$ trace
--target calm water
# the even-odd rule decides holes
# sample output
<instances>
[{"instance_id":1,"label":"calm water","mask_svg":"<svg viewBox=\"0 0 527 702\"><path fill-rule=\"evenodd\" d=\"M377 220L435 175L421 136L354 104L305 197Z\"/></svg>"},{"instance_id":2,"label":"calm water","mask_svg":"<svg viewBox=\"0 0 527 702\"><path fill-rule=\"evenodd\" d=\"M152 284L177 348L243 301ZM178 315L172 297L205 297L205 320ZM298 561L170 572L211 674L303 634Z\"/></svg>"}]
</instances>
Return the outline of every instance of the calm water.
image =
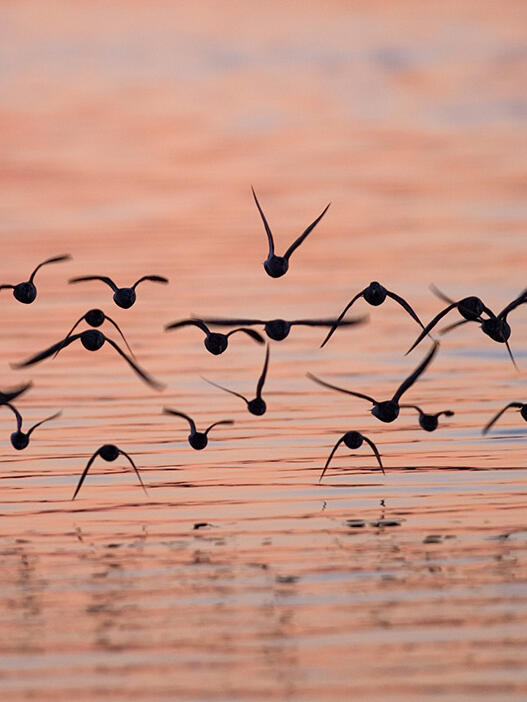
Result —
<instances>
[{"instance_id":1,"label":"calm water","mask_svg":"<svg viewBox=\"0 0 527 702\"><path fill-rule=\"evenodd\" d=\"M404 357L419 329L394 302L375 309L357 302L356 314L370 314L367 326L338 331L322 351L323 331L295 328L287 340L272 345L264 418L249 416L242 402L203 383L201 375L251 396L263 361L263 349L238 335L220 358L206 353L198 329L162 332L163 324L194 314L293 318L335 315L354 294L375 278L405 296L426 321L442 308L427 288L432 281L456 298L480 294L497 311L526 287L525 102L527 8L522 2L398 3L335 2L310 4L194 3L5 3L0 10L2 99L0 119L2 282L20 282L41 259L69 251L75 261L41 270L37 303L26 308L2 291L0 351L3 387L33 378L35 387L18 404L28 426L62 408L62 418L36 431L29 449L17 454L8 443L13 417L2 412L0 571L0 698L8 700L375 700L524 700L527 696L527 548L525 424L511 411L485 439L479 430L500 407L513 400L527 401L527 307L511 313L512 345L523 372L516 374L504 350L470 324L447 336L431 368L404 400L457 413L431 435L418 430L416 416L404 410L396 423L385 426L370 416L368 403L318 387L304 377L307 371L361 392L387 398L424 355L427 345ZM78 317L98 305L120 323L143 366L168 385L161 395L145 387L109 347L92 354L74 345L30 372L10 370L9 364L60 340ZM281 250L332 200L327 216L294 256L287 277L272 281L262 270L267 241L249 192L254 184ZM148 272L170 277L170 287L144 283L131 310L117 309L103 283L65 284L75 274L108 274L125 286ZM135 457L149 491L146 498L123 462L96 462L75 504L69 500L88 457L104 442L116 443ZM388 473L381 475L370 452L340 449L322 485L317 480L332 445L349 428L364 432L378 444ZM216 428L206 452L191 450L184 421L161 415L163 405L188 412L203 426L229 417L235 426Z\"/></svg>"}]
</instances>

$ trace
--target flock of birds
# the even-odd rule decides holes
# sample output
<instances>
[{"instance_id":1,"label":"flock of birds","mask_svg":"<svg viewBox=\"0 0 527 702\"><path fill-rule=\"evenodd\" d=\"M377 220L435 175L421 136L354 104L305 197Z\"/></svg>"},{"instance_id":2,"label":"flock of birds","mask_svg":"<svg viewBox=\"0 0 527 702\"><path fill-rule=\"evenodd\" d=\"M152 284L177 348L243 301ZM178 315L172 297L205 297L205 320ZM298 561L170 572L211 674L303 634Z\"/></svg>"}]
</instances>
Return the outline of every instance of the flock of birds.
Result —
<instances>
[{"instance_id":1,"label":"flock of birds","mask_svg":"<svg viewBox=\"0 0 527 702\"><path fill-rule=\"evenodd\" d=\"M325 346L337 329L364 323L365 317L345 319L345 315L361 296L369 305L377 307L390 298L400 305L420 327L420 332L407 354L422 342L448 313L455 310L461 318L439 331L443 335L462 325L472 322L479 324L482 331L495 342L504 344L512 362L517 367L509 343L512 330L506 318L514 309L527 302L527 289L496 314L477 297L470 296L455 302L433 286L432 291L447 304L426 326L405 299L376 282L372 282L350 300L338 317L329 319L270 320L237 318L191 318L169 323L164 329L168 331L193 325L204 334L204 346L213 356L225 353L232 335L242 333L258 344L265 344L264 336L250 327L261 326L268 339L279 341L285 339L295 325L330 328L320 347ZM61 350L79 340L85 349L96 352L107 342L126 362L142 381L158 391L164 387L137 363L135 356L118 324L100 309L91 309L76 321L65 337L46 349L11 367L18 369L27 368L59 354ZM403 396L425 371L438 351L439 343L432 339L432 346L422 361L400 385L389 399L380 401L366 394L334 385L308 373L308 378L325 388L363 399L371 404L371 414L382 422L389 423L397 419L402 408L417 411L420 427L427 432L437 430L440 416L453 416L451 409L428 414L415 404L401 404ZM330 203L291 245L283 256L275 255L273 235L253 188L252 193L267 235L269 251L263 267L271 278L280 278L288 272L291 256L325 215ZM13 403L32 386L30 382L5 392L0 392L0 405L5 405L14 413L16 429L9 438L14 449L23 451L29 444L32 433L41 425L60 416L60 411L38 422L27 431L23 431L23 417ZM157 275L144 275L130 287L119 287L107 276L91 275L69 279L72 284L93 281L103 282L112 289L114 303L123 309L131 308L137 300L136 286L146 281L167 284L168 279ZM255 397L251 399L220 384L204 379L211 385L244 401L250 414L263 416L268 408L262 394L269 366L270 348L268 341L262 371L257 381ZM63 255L47 259L37 266L28 280L14 285L0 285L0 289L11 289L16 300L24 304L33 303L37 296L35 275L45 265L71 260L71 256ZM97 456L110 463L122 455L129 462L136 474L142 489L146 492L140 473L131 456L115 445L107 444L96 450L84 468L73 495L74 500L83 484L90 468ZM188 442L196 451L207 447L209 432L216 426L233 424L231 420L216 421L204 431L198 431L194 420L184 412L164 407L164 413L185 420L189 426ZM332 448L319 479L323 478L337 449L342 444L353 450L361 447L364 442L370 446L382 472L384 468L379 451L371 439L354 430L344 433ZM484 435L507 409L517 409L527 422L527 403L509 402L483 428ZM117 331L127 351L98 329L108 321ZM73 333L83 320L90 328L81 332ZM210 327L230 327L227 333L211 331Z\"/></svg>"}]
</instances>

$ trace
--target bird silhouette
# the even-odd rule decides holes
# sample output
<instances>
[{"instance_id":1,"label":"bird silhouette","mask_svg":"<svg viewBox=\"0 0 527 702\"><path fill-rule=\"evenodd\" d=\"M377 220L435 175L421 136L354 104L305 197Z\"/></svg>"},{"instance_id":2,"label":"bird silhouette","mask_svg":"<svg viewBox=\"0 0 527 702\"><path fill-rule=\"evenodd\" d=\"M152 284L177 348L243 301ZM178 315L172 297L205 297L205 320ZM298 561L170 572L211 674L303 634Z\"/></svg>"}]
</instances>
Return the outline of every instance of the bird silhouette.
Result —
<instances>
[{"instance_id":1,"label":"bird silhouette","mask_svg":"<svg viewBox=\"0 0 527 702\"><path fill-rule=\"evenodd\" d=\"M20 363L10 364L13 368L18 369L31 366L53 355L65 347L80 339L83 346L90 351L96 351L102 347L106 342L112 346L127 362L140 378L153 388L160 390L163 386L145 371L135 362L111 339L107 337L97 329L90 329L67 337L43 351Z\"/></svg>"},{"instance_id":2,"label":"bird silhouette","mask_svg":"<svg viewBox=\"0 0 527 702\"><path fill-rule=\"evenodd\" d=\"M288 321L283 319L277 319L269 320L237 318L232 319L218 318L205 318L204 323L216 326L242 326L263 325L266 335L271 339L277 341L283 340L289 335L292 326L325 327L333 326L335 319L304 319ZM341 326L352 326L365 322L368 317L364 316L341 322Z\"/></svg>"},{"instance_id":3,"label":"bird silhouette","mask_svg":"<svg viewBox=\"0 0 527 702\"><path fill-rule=\"evenodd\" d=\"M399 415L400 409L407 407L399 403L402 396L416 381L425 370L436 354L439 344L435 342L428 354L411 375L406 378L394 394L391 399L384 401L378 401L368 395L344 389L321 380L312 374L308 373L307 375L310 379L323 386L337 391L367 400L373 404L371 413L381 421L388 423L395 421Z\"/></svg>"},{"instance_id":4,"label":"bird silhouette","mask_svg":"<svg viewBox=\"0 0 527 702\"><path fill-rule=\"evenodd\" d=\"M212 355L220 355L227 349L230 335L241 332L251 337L257 343L263 344L265 340L259 333L251 329L241 328L235 329L225 334L210 331L210 330L203 320L192 318L171 323L165 326L166 331L187 326L195 326L205 333L204 346Z\"/></svg>"},{"instance_id":5,"label":"bird silhouette","mask_svg":"<svg viewBox=\"0 0 527 702\"><path fill-rule=\"evenodd\" d=\"M66 336L66 338L70 337L78 325L83 321L95 328L101 326L106 320L114 326L120 335L132 358L136 358L123 333L117 323L100 309L95 308L88 311L87 313L77 320ZM56 357L61 349L59 348L54 355Z\"/></svg>"},{"instance_id":6,"label":"bird silhouette","mask_svg":"<svg viewBox=\"0 0 527 702\"><path fill-rule=\"evenodd\" d=\"M454 416L454 412L450 410L444 410L434 414L426 413L416 405L405 405L403 407L415 409L418 413L419 417L419 423L422 429L429 432L435 431L438 427L439 423L439 417L442 415L449 417Z\"/></svg>"},{"instance_id":7,"label":"bird silhouette","mask_svg":"<svg viewBox=\"0 0 527 702\"><path fill-rule=\"evenodd\" d=\"M367 287L355 295L352 299L346 306L332 326L332 327L321 345L321 348L325 346L335 331L342 323L342 319L353 304L357 300L361 297L369 304L373 306L379 306L389 297L395 301L408 312L409 315L418 323L421 328L425 328L423 324L408 302L398 295L388 290L376 281L372 281Z\"/></svg>"},{"instance_id":8,"label":"bird silhouette","mask_svg":"<svg viewBox=\"0 0 527 702\"><path fill-rule=\"evenodd\" d=\"M104 282L114 291L113 298L114 302L120 307L124 309L130 308L136 302L136 287L144 281L158 282L166 285L169 281L164 277L156 275L148 275L142 277L138 280L130 287L125 287L119 288L108 276L83 276L70 279L68 283L75 283L87 281L98 280Z\"/></svg>"},{"instance_id":9,"label":"bird silhouette","mask_svg":"<svg viewBox=\"0 0 527 702\"><path fill-rule=\"evenodd\" d=\"M252 193L257 207L263 222L267 236L269 249L268 256L263 265L265 270L270 277L274 278L278 278L285 275L289 267L289 260L294 251L300 246L310 233L320 221L327 211L331 203L329 203L322 212L304 231L293 243L287 250L283 257L275 255L274 246L274 241L272 233L266 218L257 198L254 188L252 188Z\"/></svg>"},{"instance_id":10,"label":"bird silhouette","mask_svg":"<svg viewBox=\"0 0 527 702\"><path fill-rule=\"evenodd\" d=\"M510 408L515 408L519 410L523 420L527 421L527 404L519 402L511 402L501 409L487 424L482 431L483 434L486 434L498 419Z\"/></svg>"},{"instance_id":11,"label":"bird silhouette","mask_svg":"<svg viewBox=\"0 0 527 702\"><path fill-rule=\"evenodd\" d=\"M495 317L494 313L487 307L479 297L471 296L462 299L458 301L454 301L443 293L436 287L432 284L431 289L437 297L448 303L447 307L440 312L428 323L407 352L408 355L430 332L442 318L448 314L452 309L457 309L462 319L449 327L448 331L469 322L474 321L483 322L483 312L490 317Z\"/></svg>"},{"instance_id":12,"label":"bird silhouette","mask_svg":"<svg viewBox=\"0 0 527 702\"><path fill-rule=\"evenodd\" d=\"M10 440L13 447L17 450L24 450L29 444L31 435L35 429L44 423L57 418L61 415L61 411L58 412L33 425L27 432L22 432L22 427L23 419L20 413L12 404L8 403L7 405L12 410L15 415L17 424L17 430L10 435Z\"/></svg>"},{"instance_id":13,"label":"bird silhouette","mask_svg":"<svg viewBox=\"0 0 527 702\"><path fill-rule=\"evenodd\" d=\"M28 390L32 386L32 382L30 382L25 384L12 389L13 390L0 391L0 405L4 405L10 403Z\"/></svg>"},{"instance_id":14,"label":"bird silhouette","mask_svg":"<svg viewBox=\"0 0 527 702\"><path fill-rule=\"evenodd\" d=\"M256 397L248 401L247 398L240 393L238 393L205 378L203 378L206 382L220 389L244 400L247 405L248 411L252 414L258 416L265 414L267 406L262 397L262 392L266 377L268 368L270 351L268 343L267 345L265 359L263 369L257 384Z\"/></svg>"},{"instance_id":15,"label":"bird silhouette","mask_svg":"<svg viewBox=\"0 0 527 702\"><path fill-rule=\"evenodd\" d=\"M33 281L38 270L44 265L71 260L71 255L60 255L62 256L53 257L45 260L36 267L28 280L15 285L7 284L0 285L0 289L12 289L15 299L24 304L30 304L37 298L37 289Z\"/></svg>"},{"instance_id":16,"label":"bird silhouette","mask_svg":"<svg viewBox=\"0 0 527 702\"><path fill-rule=\"evenodd\" d=\"M75 499L85 479L90 468L97 456L108 462L113 462L119 455L123 455L128 460L136 474L140 484L145 494L147 494L147 492L139 472L133 460L126 452L114 445L110 444L105 444L98 449L90 458L80 478L72 498L72 502Z\"/></svg>"},{"instance_id":17,"label":"bird silhouette","mask_svg":"<svg viewBox=\"0 0 527 702\"><path fill-rule=\"evenodd\" d=\"M185 419L189 423L190 429L190 433L188 436L188 441L191 447L197 450L202 450L208 445L208 432L214 427L220 425L231 425L235 422L231 420L221 420L212 424L203 432L198 432L194 420L184 413L166 407L162 410L166 414L180 417Z\"/></svg>"},{"instance_id":18,"label":"bird silhouette","mask_svg":"<svg viewBox=\"0 0 527 702\"><path fill-rule=\"evenodd\" d=\"M348 431L340 438L334 446L328 458L320 476L319 481L320 482L325 474L334 455L341 443L344 443L349 449L359 449L364 441L370 446L378 462L380 468L383 474L385 473L382 463L380 455L376 446L372 441L357 431Z\"/></svg>"}]
</instances>

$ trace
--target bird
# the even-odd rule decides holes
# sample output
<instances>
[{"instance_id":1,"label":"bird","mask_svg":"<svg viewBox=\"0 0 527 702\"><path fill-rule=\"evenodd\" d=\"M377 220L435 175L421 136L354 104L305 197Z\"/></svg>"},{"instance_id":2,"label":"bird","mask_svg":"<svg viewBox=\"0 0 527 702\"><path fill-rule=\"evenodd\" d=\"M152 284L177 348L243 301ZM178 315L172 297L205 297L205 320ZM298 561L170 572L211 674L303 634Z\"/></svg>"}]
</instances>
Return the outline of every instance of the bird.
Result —
<instances>
[{"instance_id":1,"label":"bird","mask_svg":"<svg viewBox=\"0 0 527 702\"><path fill-rule=\"evenodd\" d=\"M98 327L102 325L105 320L109 321L117 330L126 346L133 359L135 356L118 324L101 310L96 308L90 310L78 320L75 323L66 336L66 338L70 337L73 332L76 328L83 320L92 327ZM54 356L58 354L60 350L60 347L56 352Z\"/></svg>"},{"instance_id":2,"label":"bird","mask_svg":"<svg viewBox=\"0 0 527 702\"><path fill-rule=\"evenodd\" d=\"M356 449L360 448L364 441L370 446L378 462L380 468L383 474L385 473L378 449L372 441L357 431L348 431L340 438L334 446L328 458L319 478L319 484L325 474L333 457L340 444L343 443L350 449Z\"/></svg>"},{"instance_id":3,"label":"bird","mask_svg":"<svg viewBox=\"0 0 527 702\"><path fill-rule=\"evenodd\" d=\"M231 425L235 422L231 420L221 420L212 424L203 432L198 432L194 420L184 413L166 407L162 411L166 414L184 418L189 423L190 429L190 433L188 436L188 441L191 447L197 450L202 450L208 445L208 432L214 427L218 425Z\"/></svg>"},{"instance_id":4,"label":"bird","mask_svg":"<svg viewBox=\"0 0 527 702\"><path fill-rule=\"evenodd\" d=\"M67 254L46 259L35 268L28 281L25 281L15 285L7 284L0 285L0 289L12 289L16 300L24 304L30 304L37 298L37 289L33 281L37 272L42 266L53 263L67 261L72 259L71 255Z\"/></svg>"},{"instance_id":5,"label":"bird","mask_svg":"<svg viewBox=\"0 0 527 702\"><path fill-rule=\"evenodd\" d=\"M428 323L407 352L408 355L430 332L442 318L452 310L456 308L462 317L462 319L449 327L451 329L471 321L483 321L482 314L485 313L490 317L494 316L493 312L487 307L479 297L475 296L465 297L458 301L454 301L432 284L431 289L437 297L448 303L447 307L440 312Z\"/></svg>"},{"instance_id":6,"label":"bird","mask_svg":"<svg viewBox=\"0 0 527 702\"><path fill-rule=\"evenodd\" d=\"M13 447L17 450L24 450L29 444L31 435L35 429L44 423L56 419L61 415L61 411L57 412L51 416L44 419L34 425L26 432L22 432L22 427L23 419L20 413L11 403L7 403L7 406L12 410L15 415L17 424L17 430L10 435L10 440Z\"/></svg>"},{"instance_id":7,"label":"bird","mask_svg":"<svg viewBox=\"0 0 527 702\"><path fill-rule=\"evenodd\" d=\"M482 431L483 434L486 434L497 420L510 408L515 408L519 410L523 420L527 421L527 403L515 402L511 402L501 409L487 424Z\"/></svg>"},{"instance_id":8,"label":"bird","mask_svg":"<svg viewBox=\"0 0 527 702\"><path fill-rule=\"evenodd\" d=\"M265 270L270 277L275 278L282 277L288 271L289 265L289 260L294 251L300 246L326 213L331 203L329 203L322 212L304 231L291 245L283 256L276 256L274 250L274 242L272 233L254 190L252 187L252 193L257 207L263 222L265 230L267 234L269 250L268 256L263 265Z\"/></svg>"},{"instance_id":9,"label":"bird","mask_svg":"<svg viewBox=\"0 0 527 702\"><path fill-rule=\"evenodd\" d=\"M242 399L246 402L248 410L251 414L258 416L265 414L267 407L266 403L262 397L262 392L266 377L268 368L270 351L268 343L267 345L265 359L263 369L257 384L256 397L248 401L242 394L238 393L205 378L203 378L206 382L222 390L238 397Z\"/></svg>"},{"instance_id":10,"label":"bird","mask_svg":"<svg viewBox=\"0 0 527 702\"><path fill-rule=\"evenodd\" d=\"M282 319L265 320L257 319L243 319L205 318L203 321L207 324L218 326L230 326L239 325L244 326L259 325L263 325L266 335L271 339L277 341L282 341L289 335L292 326L299 325L313 327L325 327L332 326L336 320L332 319L302 319L289 321ZM364 322L368 318L364 316L341 322L341 326L353 326Z\"/></svg>"},{"instance_id":11,"label":"bird","mask_svg":"<svg viewBox=\"0 0 527 702\"><path fill-rule=\"evenodd\" d=\"M13 390L0 391L0 405L5 405L11 402L27 391L32 386L32 382L30 382L25 384L12 389Z\"/></svg>"},{"instance_id":12,"label":"bird","mask_svg":"<svg viewBox=\"0 0 527 702\"><path fill-rule=\"evenodd\" d=\"M136 290L137 285L144 281L158 282L165 284L169 282L167 278L156 275L145 275L138 280L130 287L125 287L119 288L108 276L83 276L70 279L68 283L74 283L95 280L99 280L105 283L114 291L113 298L114 302L120 307L124 309L128 309L133 306L136 300Z\"/></svg>"},{"instance_id":13,"label":"bird","mask_svg":"<svg viewBox=\"0 0 527 702\"><path fill-rule=\"evenodd\" d=\"M147 494L147 492L141 477L139 471L131 457L124 451L115 445L111 444L105 444L98 449L90 458L80 478L72 498L72 502L75 499L83 483L92 464L97 456L108 462L113 462L119 455L123 455L129 462L132 466L136 474L140 484L145 494Z\"/></svg>"},{"instance_id":14,"label":"bird","mask_svg":"<svg viewBox=\"0 0 527 702\"><path fill-rule=\"evenodd\" d=\"M449 417L454 416L454 412L450 410L445 410L432 414L426 413L416 405L404 405L404 407L414 409L418 412L419 418L419 423L422 429L429 432L435 431L438 427L439 423L439 417L442 415Z\"/></svg>"},{"instance_id":15,"label":"bird","mask_svg":"<svg viewBox=\"0 0 527 702\"><path fill-rule=\"evenodd\" d=\"M421 328L425 328L423 324L408 302L398 295L388 290L377 281L372 281L368 286L354 296L350 302L346 306L332 326L332 327L322 343L321 348L327 343L337 328L342 325L342 320L345 315L354 302L361 297L369 304L373 306L380 306L385 300L387 296L394 300L407 311L410 316L418 323Z\"/></svg>"},{"instance_id":16,"label":"bird","mask_svg":"<svg viewBox=\"0 0 527 702\"><path fill-rule=\"evenodd\" d=\"M394 394L391 399L384 401L378 401L368 395L344 389L321 380L309 372L307 376L312 380L323 386L343 393L352 395L370 401L373 406L371 412L376 418L383 422L388 423L395 421L399 415L400 409L408 406L398 403L404 393L411 387L425 370L435 355L439 346L438 342L435 342L428 354L411 375L407 377Z\"/></svg>"},{"instance_id":17,"label":"bird","mask_svg":"<svg viewBox=\"0 0 527 702\"><path fill-rule=\"evenodd\" d=\"M82 332L67 337L43 351L20 363L11 364L11 367L18 369L31 366L53 355L57 352L79 339L84 347L90 351L96 351L102 347L106 341L122 356L142 380L152 387L158 390L162 389L163 385L150 376L147 372L142 369L111 339L107 337L97 329L89 329Z\"/></svg>"},{"instance_id":18,"label":"bird","mask_svg":"<svg viewBox=\"0 0 527 702\"><path fill-rule=\"evenodd\" d=\"M247 329L242 327L232 330L226 334L211 331L203 320L192 318L171 323L165 326L165 331L180 328L186 326L195 326L205 333L204 346L212 355L220 355L227 349L229 337L233 334L238 332L242 332L248 335L255 341L260 344L264 344L264 338L257 332L251 329Z\"/></svg>"}]
</instances>

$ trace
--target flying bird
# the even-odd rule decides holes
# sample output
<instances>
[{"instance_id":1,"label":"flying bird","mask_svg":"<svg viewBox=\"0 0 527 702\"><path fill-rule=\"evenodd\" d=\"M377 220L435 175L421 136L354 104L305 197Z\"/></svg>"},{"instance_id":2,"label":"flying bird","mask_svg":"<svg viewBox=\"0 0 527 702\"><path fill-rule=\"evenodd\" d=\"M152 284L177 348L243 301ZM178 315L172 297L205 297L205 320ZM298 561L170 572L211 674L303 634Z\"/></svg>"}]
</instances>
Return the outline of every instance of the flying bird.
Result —
<instances>
[{"instance_id":1,"label":"flying bird","mask_svg":"<svg viewBox=\"0 0 527 702\"><path fill-rule=\"evenodd\" d=\"M13 390L0 391L0 405L4 405L10 403L28 390L32 386L32 382L30 382L25 384L12 389Z\"/></svg>"},{"instance_id":2,"label":"flying bird","mask_svg":"<svg viewBox=\"0 0 527 702\"><path fill-rule=\"evenodd\" d=\"M156 282L166 284L170 281L164 277L155 275L145 275L138 280L130 287L125 287L119 288L108 276L83 276L70 279L68 283L75 283L87 281L98 280L104 282L114 291L113 298L114 302L120 307L124 309L130 308L136 302L136 287L144 281Z\"/></svg>"},{"instance_id":3,"label":"flying bird","mask_svg":"<svg viewBox=\"0 0 527 702\"><path fill-rule=\"evenodd\" d=\"M325 387L347 394L364 399L372 403L371 413L381 421L388 423L395 421L399 415L400 409L408 406L399 403L402 396L416 381L429 365L438 350L439 344L435 342L428 354L411 375L407 377L394 394L391 399L383 401L378 401L368 395L344 389L321 380L315 376L309 373L307 375L310 379Z\"/></svg>"},{"instance_id":4,"label":"flying bird","mask_svg":"<svg viewBox=\"0 0 527 702\"><path fill-rule=\"evenodd\" d=\"M357 431L348 431L339 439L333 448L328 458L320 476L319 481L320 483L331 461L340 444L344 443L349 449L359 449L364 441L370 446L378 462L380 468L383 474L385 473L382 463L380 455L376 446L372 441Z\"/></svg>"},{"instance_id":5,"label":"flying bird","mask_svg":"<svg viewBox=\"0 0 527 702\"><path fill-rule=\"evenodd\" d=\"M355 301L362 297L369 304L373 306L379 306L389 297L395 301L418 323L421 328L425 328L423 324L408 302L398 295L388 290L376 281L372 281L367 287L355 295L332 325L331 329L322 343L321 348L327 343L337 328L343 324L342 319Z\"/></svg>"},{"instance_id":6,"label":"flying bird","mask_svg":"<svg viewBox=\"0 0 527 702\"><path fill-rule=\"evenodd\" d=\"M0 285L0 289L12 289L14 298L23 304L30 304L37 298L37 289L34 283L34 279L36 274L41 267L53 263L67 261L72 259L71 255L62 255L47 259L37 266L32 273L28 281L22 282L15 285L7 284Z\"/></svg>"},{"instance_id":7,"label":"flying bird","mask_svg":"<svg viewBox=\"0 0 527 702\"><path fill-rule=\"evenodd\" d=\"M44 423L56 419L61 415L61 411L58 412L33 425L27 432L22 432L22 427L23 419L20 413L12 404L8 403L7 405L12 410L15 415L17 424L17 430L10 435L10 440L13 447L17 450L24 450L29 444L31 435L35 429Z\"/></svg>"},{"instance_id":8,"label":"flying bird","mask_svg":"<svg viewBox=\"0 0 527 702\"><path fill-rule=\"evenodd\" d=\"M88 311L87 313L77 320L66 336L66 338L70 337L78 325L83 321L84 321L92 327L96 328L102 325L106 321L110 322L116 329L120 335L132 358L136 358L118 324L101 310L96 308L95 308ZM60 352L60 347L55 354L55 356Z\"/></svg>"},{"instance_id":9,"label":"flying bird","mask_svg":"<svg viewBox=\"0 0 527 702\"><path fill-rule=\"evenodd\" d=\"M263 369L257 384L256 397L250 400L241 394L231 390L223 386L204 378L203 379L210 384L222 390L240 398L247 404L248 411L252 414L258 416L265 414L267 406L262 397L262 392L267 373L269 361L269 344L267 344L265 359Z\"/></svg>"},{"instance_id":10,"label":"flying bird","mask_svg":"<svg viewBox=\"0 0 527 702\"><path fill-rule=\"evenodd\" d=\"M527 403L511 402L501 409L487 424L482 431L483 434L486 434L494 424L509 408L513 408L518 409L520 413L523 420L527 421Z\"/></svg>"},{"instance_id":11,"label":"flying bird","mask_svg":"<svg viewBox=\"0 0 527 702\"><path fill-rule=\"evenodd\" d=\"M291 327L295 325L313 327L330 327L334 325L336 321L335 319L302 319L289 321L282 319L275 319L271 320L236 318L231 319L219 318L205 318L203 322L216 326L242 326L263 325L266 335L271 339L277 341L284 340L290 333ZM340 326L352 326L363 323L368 318L364 316L340 322Z\"/></svg>"},{"instance_id":12,"label":"flying bird","mask_svg":"<svg viewBox=\"0 0 527 702\"><path fill-rule=\"evenodd\" d=\"M273 278L278 278L284 276L289 267L289 260L294 251L300 246L310 233L320 221L327 211L331 203L329 203L322 212L304 231L291 245L283 256L279 256L275 255L274 246L274 241L272 233L266 218L257 198L254 188L252 188L252 193L257 207L263 222L267 236L269 249L268 256L263 265L268 275Z\"/></svg>"},{"instance_id":13,"label":"flying bird","mask_svg":"<svg viewBox=\"0 0 527 702\"><path fill-rule=\"evenodd\" d=\"M193 318L171 323L165 326L165 331L167 331L187 326L194 326L200 329L205 335L204 344L206 349L213 355L220 355L227 349L230 336L236 333L241 332L249 336L255 341L260 344L264 344L264 338L257 332L251 329L247 329L242 327L233 330L225 334L210 331L210 330L203 320Z\"/></svg>"},{"instance_id":14,"label":"flying bird","mask_svg":"<svg viewBox=\"0 0 527 702\"><path fill-rule=\"evenodd\" d=\"M422 429L428 432L433 432L438 428L439 422L439 417L442 415L449 417L454 416L454 412L450 410L444 410L433 414L424 412L423 410L416 405L404 405L404 407L414 409L418 412L419 418L419 423Z\"/></svg>"},{"instance_id":15,"label":"flying bird","mask_svg":"<svg viewBox=\"0 0 527 702\"><path fill-rule=\"evenodd\" d=\"M72 498L72 502L75 499L83 483L92 464L98 455L107 462L113 462L120 455L124 456L131 465L136 474L140 484L145 494L147 494L147 492L139 472L133 460L126 452L114 445L110 444L105 444L98 449L90 458L80 478Z\"/></svg>"},{"instance_id":16,"label":"flying bird","mask_svg":"<svg viewBox=\"0 0 527 702\"><path fill-rule=\"evenodd\" d=\"M190 433L188 436L188 441L191 447L197 450L202 450L208 445L208 432L214 427L220 425L231 425L235 422L231 420L221 420L212 424L203 432L198 432L194 420L186 414L169 408L164 408L163 411L166 414L180 417L185 419L189 423L190 429Z\"/></svg>"}]
</instances>

